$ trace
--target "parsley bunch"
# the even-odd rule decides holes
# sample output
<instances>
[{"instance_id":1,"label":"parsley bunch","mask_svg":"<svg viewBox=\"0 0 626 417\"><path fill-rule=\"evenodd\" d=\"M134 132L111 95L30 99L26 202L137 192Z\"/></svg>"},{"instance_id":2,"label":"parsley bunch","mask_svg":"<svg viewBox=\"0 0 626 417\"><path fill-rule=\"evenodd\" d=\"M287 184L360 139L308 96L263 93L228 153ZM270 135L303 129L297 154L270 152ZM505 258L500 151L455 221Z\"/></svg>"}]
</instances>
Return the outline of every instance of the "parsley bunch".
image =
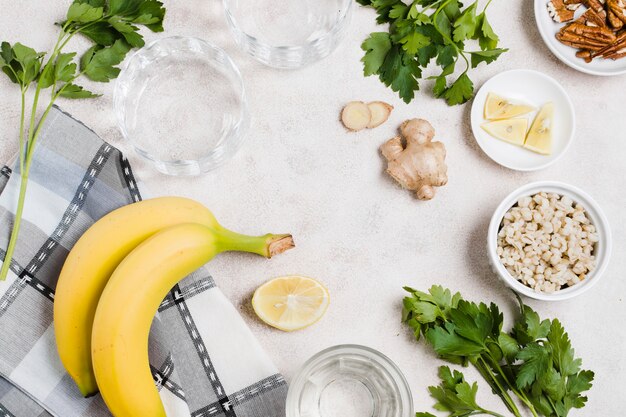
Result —
<instances>
[{"instance_id":1,"label":"parsley bunch","mask_svg":"<svg viewBox=\"0 0 626 417\"><path fill-rule=\"evenodd\" d=\"M19 232L31 165L36 143L42 126L55 101L60 97L75 99L99 97L75 82L81 76L100 82L106 82L117 77L120 71L118 66L132 48L144 46L143 36L138 32L140 24L155 32L163 31L162 23L165 15L165 9L160 1L154 0L75 0L68 9L65 21L58 23L61 29L55 46L49 54L38 52L18 42L12 45L7 42L0 43L0 69L11 81L19 86L21 93L21 111L19 135L19 162L21 182L13 228L0 274L0 280L6 279ZM95 43L83 54L78 63L74 62L77 53L62 53L63 49L76 34L82 34ZM50 89L50 99L36 126L41 91ZM30 114L26 114L27 91L35 87Z\"/></svg>"},{"instance_id":2,"label":"parsley bunch","mask_svg":"<svg viewBox=\"0 0 626 417\"><path fill-rule=\"evenodd\" d=\"M517 397L534 416L566 417L571 409L584 407L587 398L581 394L591 388L594 372L581 369L581 359L576 357L567 334L558 320L541 320L538 314L518 298L521 313L509 334L503 331L503 315L495 304L475 303L463 300L460 294L438 286L434 286L426 293L410 288L405 288L411 295L404 298L403 320L412 328L417 339L423 336L441 358L450 362L463 365L472 364L515 416L520 417L520 412L510 393ZM469 385L460 391L447 389L444 395L432 395L439 401L437 409L451 412L450 416L458 417L484 413L486 412L468 400ZM461 400L467 407L460 411L456 404ZM456 373L454 379L462 383ZM449 380L453 377L447 376L441 380ZM420 417L427 417L429 413L423 413Z\"/></svg>"},{"instance_id":3,"label":"parsley bunch","mask_svg":"<svg viewBox=\"0 0 626 417\"><path fill-rule=\"evenodd\" d=\"M464 8L460 0L413 0L409 5L400 0L357 0L361 5L373 7L377 13L378 24L389 23L389 32L374 32L361 44L365 54L362 60L366 76L377 75L384 84L396 91L407 104L414 98L415 91L419 90L419 81L422 77L422 72L434 58L441 71L439 76L429 77L435 80L433 90L435 97L444 98L449 105L463 104L473 97L474 85L468 74L469 69L477 67L482 62L490 63L496 60L506 49L497 48L499 39L487 19L486 10L491 1L478 13L478 0ZM465 65L460 74L450 83L448 77L453 77L460 57ZM471 40L476 40L480 49L468 51L465 44Z\"/></svg>"}]
</instances>

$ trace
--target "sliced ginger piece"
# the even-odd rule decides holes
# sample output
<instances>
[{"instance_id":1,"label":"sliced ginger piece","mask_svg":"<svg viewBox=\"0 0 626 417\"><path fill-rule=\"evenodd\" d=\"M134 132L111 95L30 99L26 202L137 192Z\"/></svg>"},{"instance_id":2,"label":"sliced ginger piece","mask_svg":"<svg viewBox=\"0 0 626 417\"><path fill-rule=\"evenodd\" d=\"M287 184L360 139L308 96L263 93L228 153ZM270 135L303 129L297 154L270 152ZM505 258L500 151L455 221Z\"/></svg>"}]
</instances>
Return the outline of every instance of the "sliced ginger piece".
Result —
<instances>
[{"instance_id":1,"label":"sliced ginger piece","mask_svg":"<svg viewBox=\"0 0 626 417\"><path fill-rule=\"evenodd\" d=\"M343 109L341 115L341 121L346 128L352 131L359 131L369 126L372 116L369 106L363 102L359 101L351 101Z\"/></svg>"},{"instance_id":2,"label":"sliced ginger piece","mask_svg":"<svg viewBox=\"0 0 626 417\"><path fill-rule=\"evenodd\" d=\"M535 118L527 135L524 147L534 152L546 155L552 154L552 136L553 126L554 106L552 102L549 102L542 107Z\"/></svg>"},{"instance_id":3,"label":"sliced ginger piece","mask_svg":"<svg viewBox=\"0 0 626 417\"><path fill-rule=\"evenodd\" d=\"M535 110L534 107L524 103L497 95L493 93L489 93L486 100L484 110L484 117L488 120L495 120L506 119L519 116Z\"/></svg>"},{"instance_id":4,"label":"sliced ginger piece","mask_svg":"<svg viewBox=\"0 0 626 417\"><path fill-rule=\"evenodd\" d=\"M483 123L481 126L487 133L496 138L518 146L523 146L525 141L528 124L528 120L524 118L516 118L512 119L500 120Z\"/></svg>"},{"instance_id":5,"label":"sliced ginger piece","mask_svg":"<svg viewBox=\"0 0 626 417\"><path fill-rule=\"evenodd\" d=\"M374 128L379 126L387 121L394 107L387 103L380 101L375 101L367 104L371 114L371 118L370 122L367 126L367 128Z\"/></svg>"}]
</instances>

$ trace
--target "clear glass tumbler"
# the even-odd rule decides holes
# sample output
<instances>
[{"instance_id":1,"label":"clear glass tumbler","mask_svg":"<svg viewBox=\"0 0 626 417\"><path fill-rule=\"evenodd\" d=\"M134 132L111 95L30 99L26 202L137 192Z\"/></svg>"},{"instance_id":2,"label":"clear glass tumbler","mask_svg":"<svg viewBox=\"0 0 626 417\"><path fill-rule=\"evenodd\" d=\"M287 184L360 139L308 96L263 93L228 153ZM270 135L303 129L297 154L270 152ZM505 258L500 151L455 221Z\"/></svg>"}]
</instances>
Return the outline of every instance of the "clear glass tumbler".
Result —
<instances>
[{"instance_id":1,"label":"clear glass tumbler","mask_svg":"<svg viewBox=\"0 0 626 417\"><path fill-rule=\"evenodd\" d=\"M269 66L284 69L292 69L301 67L325 57L333 51L345 34L348 27L354 0L223 0L227 19L237 42L243 49L259 61Z\"/></svg>"},{"instance_id":2,"label":"clear glass tumbler","mask_svg":"<svg viewBox=\"0 0 626 417\"><path fill-rule=\"evenodd\" d=\"M410 388L405 378L397 366L388 358L376 350L361 345L340 345L323 350L309 359L291 382L286 402L286 417L413 417L414 413Z\"/></svg>"},{"instance_id":3,"label":"clear glass tumbler","mask_svg":"<svg viewBox=\"0 0 626 417\"><path fill-rule=\"evenodd\" d=\"M114 100L118 123L124 137L131 143L138 154L153 163L157 170L170 175L198 175L209 171L219 166L235 154L243 142L249 122L244 85L238 68L223 50L200 39L189 37L170 37L160 39L141 49L128 59L116 82Z\"/></svg>"}]
</instances>

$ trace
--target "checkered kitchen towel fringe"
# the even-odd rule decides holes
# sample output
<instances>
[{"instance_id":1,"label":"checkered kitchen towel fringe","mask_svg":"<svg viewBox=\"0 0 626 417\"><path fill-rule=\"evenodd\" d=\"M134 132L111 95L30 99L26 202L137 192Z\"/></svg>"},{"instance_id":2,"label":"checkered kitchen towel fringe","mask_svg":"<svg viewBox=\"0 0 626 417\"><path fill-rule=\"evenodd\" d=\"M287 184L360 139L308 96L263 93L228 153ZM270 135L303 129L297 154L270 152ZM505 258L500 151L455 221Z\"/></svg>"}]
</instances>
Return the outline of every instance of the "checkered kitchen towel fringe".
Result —
<instances>
[{"instance_id":1,"label":"checkered kitchen towel fringe","mask_svg":"<svg viewBox=\"0 0 626 417\"><path fill-rule=\"evenodd\" d=\"M56 279L69 250L82 233L95 221L111 210L143 198L128 162L118 150L104 142L91 130L55 107L43 127L31 172L20 237L7 281L0 282L0 376L0 416L19 417L48 416L70 417L81 416L109 416L100 395L84 400L62 366L56 350L52 318L52 308ZM202 268L178 284L163 302L153 323L150 338L150 354L151 368L169 417L283 417L287 386L283 378L260 347L236 310L217 287L206 269ZM0 248L6 248L13 219L19 185L19 173L5 166L0 172ZM0 259L4 258L5 251L0 249Z\"/></svg>"}]
</instances>

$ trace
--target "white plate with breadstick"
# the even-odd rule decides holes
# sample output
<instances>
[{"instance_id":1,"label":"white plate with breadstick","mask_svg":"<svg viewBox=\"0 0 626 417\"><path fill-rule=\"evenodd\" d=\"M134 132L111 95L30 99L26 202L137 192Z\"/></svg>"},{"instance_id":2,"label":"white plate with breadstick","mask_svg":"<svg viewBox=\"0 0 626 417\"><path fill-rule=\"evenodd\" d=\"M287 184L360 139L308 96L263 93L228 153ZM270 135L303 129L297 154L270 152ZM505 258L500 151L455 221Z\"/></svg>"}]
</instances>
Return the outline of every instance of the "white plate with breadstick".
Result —
<instances>
[{"instance_id":1,"label":"white plate with breadstick","mask_svg":"<svg viewBox=\"0 0 626 417\"><path fill-rule=\"evenodd\" d=\"M563 62L570 67L585 73L602 76L626 74L626 0L535 0L535 17L539 31L548 48Z\"/></svg>"}]
</instances>

